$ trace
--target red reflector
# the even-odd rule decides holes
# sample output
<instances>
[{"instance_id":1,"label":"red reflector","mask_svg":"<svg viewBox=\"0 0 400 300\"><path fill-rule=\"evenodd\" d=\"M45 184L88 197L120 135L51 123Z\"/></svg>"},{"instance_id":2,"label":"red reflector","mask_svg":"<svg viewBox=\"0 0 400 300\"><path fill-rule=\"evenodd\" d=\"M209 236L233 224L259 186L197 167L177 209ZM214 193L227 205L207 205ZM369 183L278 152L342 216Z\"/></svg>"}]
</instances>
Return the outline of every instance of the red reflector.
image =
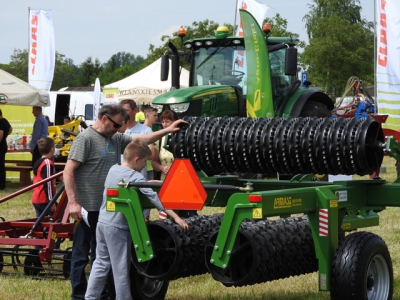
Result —
<instances>
[{"instance_id":1,"label":"red reflector","mask_svg":"<svg viewBox=\"0 0 400 300\"><path fill-rule=\"evenodd\" d=\"M118 190L112 189L108 189L107 192L107 196L114 197L118 197L119 193Z\"/></svg>"},{"instance_id":2,"label":"red reflector","mask_svg":"<svg viewBox=\"0 0 400 300\"><path fill-rule=\"evenodd\" d=\"M261 203L262 201L262 196L260 195L249 195L248 200L249 202L254 203Z\"/></svg>"}]
</instances>

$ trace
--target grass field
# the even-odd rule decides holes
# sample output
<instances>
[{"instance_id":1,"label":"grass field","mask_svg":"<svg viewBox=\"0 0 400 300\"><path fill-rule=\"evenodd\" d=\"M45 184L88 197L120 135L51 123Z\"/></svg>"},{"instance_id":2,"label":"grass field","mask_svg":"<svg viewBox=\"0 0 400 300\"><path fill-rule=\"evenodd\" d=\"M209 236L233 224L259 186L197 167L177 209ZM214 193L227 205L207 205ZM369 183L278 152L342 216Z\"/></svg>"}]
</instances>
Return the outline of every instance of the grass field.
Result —
<instances>
[{"instance_id":1,"label":"grass field","mask_svg":"<svg viewBox=\"0 0 400 300\"><path fill-rule=\"evenodd\" d=\"M316 300L330 299L328 292L318 292L317 273L309 274L241 288L225 287L220 283L213 280L210 274L192 277L171 281L166 299L216 299L220 300L239 299L253 299ZM35 280L21 276L0 276L1 287L0 292L0 300L29 299L70 299L70 285L68 280ZM365 229L381 236L389 247L394 269L394 299L400 300L400 224L399 220L400 208L390 207L380 213L380 226ZM0 204L0 216L8 220L20 219L34 216L34 211L30 202L31 192ZM393 159L385 157L383 165L387 171L381 177L392 183L396 177ZM0 191L0 198L13 192L19 188L19 183L10 183L5 191ZM205 208L202 213L209 214L221 211L221 209L213 208ZM61 247L68 247L71 243L65 242ZM355 180L361 178L355 176ZM19 274L24 273L20 269Z\"/></svg>"}]
</instances>

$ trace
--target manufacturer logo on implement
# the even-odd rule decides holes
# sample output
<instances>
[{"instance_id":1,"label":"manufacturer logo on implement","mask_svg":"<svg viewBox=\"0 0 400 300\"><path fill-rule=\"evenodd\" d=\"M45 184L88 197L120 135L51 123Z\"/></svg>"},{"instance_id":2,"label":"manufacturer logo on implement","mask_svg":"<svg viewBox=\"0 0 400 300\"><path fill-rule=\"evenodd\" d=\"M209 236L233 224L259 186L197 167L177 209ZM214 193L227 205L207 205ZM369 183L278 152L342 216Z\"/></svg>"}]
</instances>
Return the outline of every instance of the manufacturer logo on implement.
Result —
<instances>
[{"instance_id":1,"label":"manufacturer logo on implement","mask_svg":"<svg viewBox=\"0 0 400 300\"><path fill-rule=\"evenodd\" d=\"M294 198L293 200L292 196L288 196L286 197L278 197L274 199L274 209L280 209L294 207L298 207L302 205L302 199L300 198Z\"/></svg>"},{"instance_id":2,"label":"manufacturer logo on implement","mask_svg":"<svg viewBox=\"0 0 400 300\"><path fill-rule=\"evenodd\" d=\"M292 198L290 197L279 197L274 199L274 209L289 208L292 206Z\"/></svg>"}]
</instances>

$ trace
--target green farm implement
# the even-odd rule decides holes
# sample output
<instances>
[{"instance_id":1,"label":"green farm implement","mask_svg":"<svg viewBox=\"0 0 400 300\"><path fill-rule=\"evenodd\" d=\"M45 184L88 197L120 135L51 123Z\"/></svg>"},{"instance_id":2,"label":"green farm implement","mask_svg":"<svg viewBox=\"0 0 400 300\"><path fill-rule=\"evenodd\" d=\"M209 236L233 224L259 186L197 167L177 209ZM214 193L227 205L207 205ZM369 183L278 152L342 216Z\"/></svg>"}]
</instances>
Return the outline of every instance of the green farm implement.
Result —
<instances>
[{"instance_id":1,"label":"green farm implement","mask_svg":"<svg viewBox=\"0 0 400 300\"><path fill-rule=\"evenodd\" d=\"M225 286L240 286L256 284L277 279L318 271L319 291L330 291L332 299L391 299L393 291L393 274L391 258L387 247L381 238L373 233L358 231L362 228L379 225L379 213L387 206L398 206L398 182L388 183L381 179L336 181L330 182L316 181L312 174L370 174L380 167L385 152L398 159L400 147L393 137L384 138L380 124L372 119L334 119L302 118L274 119L220 118L205 118L187 118L188 125L169 139L169 148L174 154L178 163L182 159L189 159L196 170L206 192L205 206L225 207L225 213L211 216L201 216L189 218L190 230L184 233L179 226L168 220L145 223L140 213L143 207L149 207L148 203L133 184L121 182L119 186L108 190L108 202L111 211L122 212L128 220L133 240L132 260L139 274L161 284L150 292L161 298L165 295L167 281L208 272ZM230 175L232 171L297 174L290 180L249 180ZM187 193L183 189L179 191L180 198L173 204L163 202L166 209L187 209L199 195ZM179 176L187 171L183 168L171 176ZM147 183L147 186L160 187L159 183Z\"/></svg>"}]
</instances>

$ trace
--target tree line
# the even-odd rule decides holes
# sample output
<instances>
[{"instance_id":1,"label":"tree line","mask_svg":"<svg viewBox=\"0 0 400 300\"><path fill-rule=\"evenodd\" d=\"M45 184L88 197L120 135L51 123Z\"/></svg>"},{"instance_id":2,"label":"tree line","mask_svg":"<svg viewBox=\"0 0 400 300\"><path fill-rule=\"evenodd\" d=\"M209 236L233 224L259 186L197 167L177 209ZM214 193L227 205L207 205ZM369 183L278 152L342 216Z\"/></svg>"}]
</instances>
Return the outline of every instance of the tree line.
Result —
<instances>
[{"instance_id":1,"label":"tree line","mask_svg":"<svg viewBox=\"0 0 400 300\"><path fill-rule=\"evenodd\" d=\"M310 11L303 18L309 41L307 45L301 40L299 44L299 71L307 71L309 80L315 85L319 86L333 98L341 96L346 86L347 80L352 76L357 76L367 85L374 85L374 23L361 18L361 8L359 0L313 0L308 5ZM158 59L168 50L168 41L172 42L179 48L183 47L181 38L176 31L171 35L161 36L162 46L156 47L150 43L147 57L124 52L115 53L107 62L102 63L96 58L89 56L82 64L77 65L63 54L56 52L55 72L51 90L56 91L63 87L86 86L92 85L98 76L100 82L104 85L120 80L140 70ZM23 80L28 82L28 49L14 49L10 63L6 64L0 64L0 68ZM214 36L216 29L220 26L216 21L207 20L194 22L189 26L184 26L186 33L185 39L190 39L208 36ZM288 21L277 14L272 18L267 18L264 22L271 24L271 36L291 36L298 39L300 34L287 31ZM220 24L227 26L233 35L235 32L235 26L228 24Z\"/></svg>"}]
</instances>

